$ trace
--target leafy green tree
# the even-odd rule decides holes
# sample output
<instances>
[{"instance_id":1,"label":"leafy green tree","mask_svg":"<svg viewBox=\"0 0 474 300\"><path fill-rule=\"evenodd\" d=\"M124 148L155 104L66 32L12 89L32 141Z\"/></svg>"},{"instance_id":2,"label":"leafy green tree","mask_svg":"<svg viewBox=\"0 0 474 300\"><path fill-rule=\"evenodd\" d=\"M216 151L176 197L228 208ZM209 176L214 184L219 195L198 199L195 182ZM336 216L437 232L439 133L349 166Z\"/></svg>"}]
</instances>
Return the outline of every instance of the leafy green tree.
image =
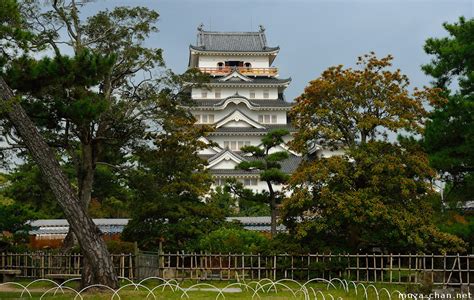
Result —
<instances>
[{"instance_id":1,"label":"leafy green tree","mask_svg":"<svg viewBox=\"0 0 474 300\"><path fill-rule=\"evenodd\" d=\"M133 192L132 219L125 229L123 235L124 239L138 242L140 248L158 250L162 244L162 249L169 251L196 250L199 238L217 228L224 220L223 210L203 203L204 196L208 193L212 178L205 168L205 161L198 156L197 152L207 146L198 139L210 128L194 126L194 118L184 109L176 107L177 111L170 113L163 123L161 132L152 135L153 147L144 147L136 153L135 160L137 167L131 170L129 185ZM164 107L174 105L175 97L171 94L163 93L160 97L160 104Z\"/></svg>"},{"instance_id":2,"label":"leafy green tree","mask_svg":"<svg viewBox=\"0 0 474 300\"><path fill-rule=\"evenodd\" d=\"M232 179L226 181L225 186L219 186L215 189L210 191L210 196L205 200L209 205L224 210L226 216L264 216L270 214L268 199L268 192L264 191L257 193L255 193L250 189L245 188L242 182Z\"/></svg>"},{"instance_id":3,"label":"leafy green tree","mask_svg":"<svg viewBox=\"0 0 474 300\"><path fill-rule=\"evenodd\" d=\"M276 236L277 218L277 205L282 199L284 195L280 192L274 190L274 185L282 185L288 180L289 176L281 170L280 162L288 158L288 153L284 151L271 152L271 150L284 142L283 137L289 134L289 131L285 129L276 129L267 133L261 140L261 146L246 146L241 148L242 152L251 155L253 159L246 161L240 163L237 168L245 170L256 170L260 171L260 180L266 182L268 187L268 203L270 204L271 216L271 232L272 236Z\"/></svg>"},{"instance_id":4,"label":"leafy green tree","mask_svg":"<svg viewBox=\"0 0 474 300\"><path fill-rule=\"evenodd\" d=\"M61 206L70 225L76 233L84 255L84 263L81 275L83 285L98 284L107 285L112 288L118 288L118 280L110 257L105 244L97 228L79 201L73 190L71 185L61 168L57 158L19 102L20 96L16 96L0 74L0 111L14 127L19 136L33 158L37 163ZM22 27L25 25L24 19L18 12L19 7L15 1L6 0L7 5L2 4L2 9L8 9L0 13L0 22L4 30L0 32L0 42L13 40L12 44L8 42L2 45L8 49L2 48L0 63L0 71L4 70L4 64L8 64L13 58L9 56L20 51L26 51L34 39L34 35L28 35L27 39L24 35L18 36L18 32L30 32ZM12 26L17 27L14 32L3 27Z\"/></svg>"},{"instance_id":5,"label":"leafy green tree","mask_svg":"<svg viewBox=\"0 0 474 300\"><path fill-rule=\"evenodd\" d=\"M8 183L1 192L6 197L11 199L18 204L29 207L44 218L63 218L64 216L62 210L50 188L36 163L29 159L20 165L7 175Z\"/></svg>"},{"instance_id":6,"label":"leafy green tree","mask_svg":"<svg viewBox=\"0 0 474 300\"><path fill-rule=\"evenodd\" d=\"M22 14L29 19L29 30L36 35L32 46L50 50L55 54L38 61L24 57L12 61L5 70L10 86L23 94L23 105L27 110L29 115L47 138L48 142L75 170L75 182L81 203L87 208L93 196L94 180L98 164L110 166L116 171L124 169L127 164L125 156L144 135L147 129L160 127L150 124L160 119L153 95L163 86L158 79L151 76L163 71L162 50L144 46L145 40L157 30L156 25L158 13L143 7L117 7L110 11L102 11L85 19L80 12L81 4L74 1L53 1L43 8L40 1L23 0L20 6ZM14 142L14 132L10 126L4 126L4 135ZM21 147L23 143L19 142L13 147ZM63 53L73 53L70 58Z\"/></svg>"},{"instance_id":7,"label":"leafy green tree","mask_svg":"<svg viewBox=\"0 0 474 300\"><path fill-rule=\"evenodd\" d=\"M458 23L448 24L442 24L450 36L442 38L431 38L427 40L424 47L425 51L433 57L430 63L423 66L424 72L434 78L434 85L443 89L447 95L448 101L436 103L427 123L423 139L425 148L429 155L431 165L439 172L446 183L445 194L445 200L454 204L462 203L473 199L474 181L474 134L474 59L472 55L472 50L474 46L474 19L467 20L461 16Z\"/></svg>"},{"instance_id":8,"label":"leafy green tree","mask_svg":"<svg viewBox=\"0 0 474 300\"><path fill-rule=\"evenodd\" d=\"M456 81L459 83L459 92L463 95L468 95L474 93L474 67L472 53L472 46L474 42L474 19L467 20L461 16L458 23L451 24L447 23L443 24L444 29L449 33L449 37L437 38L429 38L424 45L424 49L426 53L433 56L431 62L422 67L425 73L433 77L435 85L444 89L450 89L457 86L450 85Z\"/></svg>"},{"instance_id":9,"label":"leafy green tree","mask_svg":"<svg viewBox=\"0 0 474 300\"><path fill-rule=\"evenodd\" d=\"M289 184L292 194L283 204L282 213L286 224L302 243L312 243L315 239L321 241L319 246L353 252L379 245L390 251L464 251L464 242L455 236L439 231L434 224L433 207L437 196L430 183L436 174L428 164L427 157L414 140L400 137L398 142L388 142L387 133L403 130L411 134L421 133L426 112L423 105L443 101L439 89L416 90L411 96L408 90L408 78L398 70L390 70L392 56L378 59L373 53L358 59L361 70L345 69L341 66L331 67L309 85L297 100L291 114L298 129L292 147L299 152L308 153L308 145L316 143L344 149L345 155L326 157L309 157L292 176Z\"/></svg>"},{"instance_id":10,"label":"leafy green tree","mask_svg":"<svg viewBox=\"0 0 474 300\"><path fill-rule=\"evenodd\" d=\"M345 156L336 156L305 163L290 181L290 186L293 193L284 206L283 214L286 218L286 224L302 239L319 239L325 242L320 247L331 246L337 249L354 252L376 246L391 251L405 252L410 251L450 252L465 251L464 242L455 236L441 232L435 227L432 202L436 195L429 183L435 174L428 164L427 157L414 140L401 140L399 145L380 141L372 141L358 147L348 149Z\"/></svg>"},{"instance_id":11,"label":"leafy green tree","mask_svg":"<svg viewBox=\"0 0 474 300\"><path fill-rule=\"evenodd\" d=\"M29 241L29 230L32 228L26 222L35 219L39 216L28 208L24 206L13 203L4 204L0 203L0 251L4 251L27 250L27 245Z\"/></svg>"},{"instance_id":12,"label":"leafy green tree","mask_svg":"<svg viewBox=\"0 0 474 300\"><path fill-rule=\"evenodd\" d=\"M421 133L426 112L423 105L431 102L438 101L442 98L437 89L415 90L411 95L408 90L409 82L408 77L399 70L391 71L393 57L389 55L379 60L373 52L358 58L357 65L361 67L357 69L348 68L344 69L342 65L331 67L326 70L306 87L304 93L296 99L296 104L290 114L296 128L299 129L291 143L292 147L302 153L306 153L308 149L308 143L323 143L332 147L348 147L374 140L387 137L388 132L396 133L402 130L411 133Z\"/></svg>"}]
</instances>

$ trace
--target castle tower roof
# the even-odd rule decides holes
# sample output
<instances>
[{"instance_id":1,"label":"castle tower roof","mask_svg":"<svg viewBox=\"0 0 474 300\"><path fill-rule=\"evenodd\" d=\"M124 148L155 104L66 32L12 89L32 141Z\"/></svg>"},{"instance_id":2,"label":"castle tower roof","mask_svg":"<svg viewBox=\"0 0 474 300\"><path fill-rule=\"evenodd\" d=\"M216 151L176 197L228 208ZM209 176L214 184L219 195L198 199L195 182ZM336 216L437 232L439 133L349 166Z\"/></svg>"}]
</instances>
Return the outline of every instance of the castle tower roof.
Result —
<instances>
[{"instance_id":1,"label":"castle tower roof","mask_svg":"<svg viewBox=\"0 0 474 300\"><path fill-rule=\"evenodd\" d=\"M225 32L207 31L203 30L203 25L201 24L198 28L197 41L197 45L191 45L190 48L199 51L222 52L271 52L279 50L279 47L268 47L265 34L265 29L261 25L259 31L253 32Z\"/></svg>"}]
</instances>

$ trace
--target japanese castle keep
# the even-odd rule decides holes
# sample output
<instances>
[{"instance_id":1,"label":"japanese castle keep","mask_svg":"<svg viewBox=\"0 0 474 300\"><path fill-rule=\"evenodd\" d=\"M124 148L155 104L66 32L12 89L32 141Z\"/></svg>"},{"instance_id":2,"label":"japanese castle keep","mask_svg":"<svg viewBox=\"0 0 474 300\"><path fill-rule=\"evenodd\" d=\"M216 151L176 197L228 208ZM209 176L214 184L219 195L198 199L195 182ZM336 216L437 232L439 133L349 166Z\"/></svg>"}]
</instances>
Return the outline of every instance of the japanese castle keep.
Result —
<instances>
[{"instance_id":1,"label":"japanese castle keep","mask_svg":"<svg viewBox=\"0 0 474 300\"><path fill-rule=\"evenodd\" d=\"M256 191L267 190L266 182L259 182L259 172L245 171L235 169L236 165L243 161L253 158L244 155L240 152L240 148L247 145L259 145L263 136L272 129L283 128L294 131L289 122L287 114L293 104L285 101L284 91L291 82L291 78L280 78L278 69L272 65L280 48L268 46L263 25L258 32L224 32L204 31L202 24L198 29L196 45L190 45L189 68L198 68L212 77L207 87L201 88L192 87L191 96L195 105L189 108L197 120L197 124L209 124L215 126L215 131L209 134L206 138L202 138L206 143L213 142L218 146L211 146L199 153L203 157L208 160L208 167L215 179L215 185L222 185L227 178L235 178L243 183L246 187ZM301 159L300 155L289 151L290 157L281 164L283 171L290 173L296 168ZM288 150L285 144L278 146L274 151ZM284 141L288 142L292 136L288 135Z\"/></svg>"}]
</instances>

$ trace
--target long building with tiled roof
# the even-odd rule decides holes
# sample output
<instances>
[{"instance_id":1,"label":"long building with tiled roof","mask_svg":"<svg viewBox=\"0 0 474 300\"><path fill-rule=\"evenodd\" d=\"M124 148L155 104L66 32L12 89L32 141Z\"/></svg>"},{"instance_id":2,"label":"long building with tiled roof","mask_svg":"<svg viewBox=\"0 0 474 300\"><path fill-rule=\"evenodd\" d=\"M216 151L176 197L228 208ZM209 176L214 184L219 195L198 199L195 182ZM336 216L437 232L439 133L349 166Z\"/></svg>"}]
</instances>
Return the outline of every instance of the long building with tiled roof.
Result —
<instances>
[{"instance_id":1,"label":"long building with tiled roof","mask_svg":"<svg viewBox=\"0 0 474 300\"><path fill-rule=\"evenodd\" d=\"M280 78L278 70L273 63L279 51L279 46L268 46L263 26L257 32L227 32L205 31L201 25L198 29L196 44L189 47L189 68L197 68L211 76L210 82L204 87L192 87L191 95L193 104L189 107L199 124L213 125L214 129L203 141L211 145L199 154L208 161L208 167L215 179L215 185L220 185L230 178L240 180L246 187L255 191L268 190L267 184L260 180L258 171L246 171L235 168L240 162L254 159L243 154L240 149L248 145L259 146L264 135L274 129L287 129L290 133L294 131L286 115L293 105L285 100L284 93L292 78ZM290 134L284 138L285 143L274 148L273 151L289 151L290 157L281 163L282 170L287 173L293 173L301 160L301 156L288 150L286 143L292 138ZM275 190L282 189L278 185Z\"/></svg>"}]
</instances>

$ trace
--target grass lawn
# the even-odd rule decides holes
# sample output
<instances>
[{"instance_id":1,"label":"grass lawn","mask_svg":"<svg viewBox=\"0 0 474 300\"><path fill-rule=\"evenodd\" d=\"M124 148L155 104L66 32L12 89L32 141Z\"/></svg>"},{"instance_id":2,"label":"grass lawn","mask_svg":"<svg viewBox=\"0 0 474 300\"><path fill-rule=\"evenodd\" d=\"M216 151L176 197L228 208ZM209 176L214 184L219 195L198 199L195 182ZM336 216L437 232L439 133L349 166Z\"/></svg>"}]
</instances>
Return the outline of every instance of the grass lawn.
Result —
<instances>
[{"instance_id":1,"label":"grass lawn","mask_svg":"<svg viewBox=\"0 0 474 300\"><path fill-rule=\"evenodd\" d=\"M385 289L392 293L392 299L399 299L398 293L393 291L398 290L405 293L406 286L375 285L379 294L378 298L374 287L367 288L367 298L361 285L356 292L353 285L350 285L349 293L345 291L341 284L334 282L335 288L330 286L328 290L325 283L310 283L306 285L307 297L301 290L301 285L288 281L282 281L276 284L276 290L271 288L273 283L269 281L253 282L246 282L249 287L230 281L218 281L208 282L185 281L178 284L181 289L173 291L169 286L164 288L161 281L151 279L143 282L144 287L139 287L137 291L131 286L124 286L128 283L123 281L121 290L114 297L112 291L97 291L81 292L82 299L147 299L172 299L194 299L198 300L211 299L272 299L276 300L295 299L351 299L355 300L370 299L390 299ZM54 289L45 295L46 290L56 287L51 283L42 281L34 283L28 287L32 298L25 292L21 297L22 287L12 285L0 286L0 299L46 299L81 299L76 292L65 289L63 294L59 289L54 296ZM67 283L66 287L78 289L78 282ZM24 281L19 281L25 286L30 282ZM253 292L258 288L258 296ZM223 289L223 294L219 294L219 290ZM153 296L148 292L153 289Z\"/></svg>"}]
</instances>

